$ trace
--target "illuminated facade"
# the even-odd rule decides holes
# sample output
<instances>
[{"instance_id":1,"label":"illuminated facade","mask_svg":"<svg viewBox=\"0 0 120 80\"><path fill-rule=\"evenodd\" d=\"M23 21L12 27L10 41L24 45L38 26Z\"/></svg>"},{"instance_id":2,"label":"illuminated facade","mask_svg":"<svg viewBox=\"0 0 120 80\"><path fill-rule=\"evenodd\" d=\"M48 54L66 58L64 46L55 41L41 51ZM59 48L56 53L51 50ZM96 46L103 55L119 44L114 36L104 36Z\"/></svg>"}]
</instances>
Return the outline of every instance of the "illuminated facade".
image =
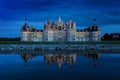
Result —
<instances>
[{"instance_id":1,"label":"illuminated facade","mask_svg":"<svg viewBox=\"0 0 120 80\"><path fill-rule=\"evenodd\" d=\"M51 22L50 19L44 24L44 29L42 30L37 30L31 26L28 25L27 20L26 20L24 25L23 26L21 30L21 41L32 41L37 42L42 41L46 42L51 41L59 42L62 41L60 42L70 41L74 42L75 41L99 41L101 40L100 35L101 32L96 23L96 19L94 19L94 23L92 27L88 27L82 30L76 30L76 23L71 20L73 19L71 19L67 22L63 23L63 22L59 16L57 23Z\"/></svg>"}]
</instances>

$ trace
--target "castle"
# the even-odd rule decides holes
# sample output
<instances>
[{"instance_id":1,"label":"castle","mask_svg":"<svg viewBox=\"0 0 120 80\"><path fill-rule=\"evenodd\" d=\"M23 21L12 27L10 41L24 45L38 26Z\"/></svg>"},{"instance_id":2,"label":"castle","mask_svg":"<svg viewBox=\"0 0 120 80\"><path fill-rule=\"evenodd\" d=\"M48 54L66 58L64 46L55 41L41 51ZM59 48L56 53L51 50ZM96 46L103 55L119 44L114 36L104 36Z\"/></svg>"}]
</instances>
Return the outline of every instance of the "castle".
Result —
<instances>
[{"instance_id":1,"label":"castle","mask_svg":"<svg viewBox=\"0 0 120 80\"><path fill-rule=\"evenodd\" d=\"M94 23L92 27L88 27L82 30L76 30L76 23L71 20L73 19L71 19L67 22L63 23L63 22L59 16L57 23L51 22L49 18L48 20L44 25L44 29L42 30L37 30L36 28L29 26L27 20L25 20L25 24L22 26L21 31L21 41L29 41L38 42L42 41L47 42L51 41L58 42L68 42L83 41L100 41L101 39L101 35L100 37L101 31L97 25L96 23L96 19L94 19Z\"/></svg>"}]
</instances>

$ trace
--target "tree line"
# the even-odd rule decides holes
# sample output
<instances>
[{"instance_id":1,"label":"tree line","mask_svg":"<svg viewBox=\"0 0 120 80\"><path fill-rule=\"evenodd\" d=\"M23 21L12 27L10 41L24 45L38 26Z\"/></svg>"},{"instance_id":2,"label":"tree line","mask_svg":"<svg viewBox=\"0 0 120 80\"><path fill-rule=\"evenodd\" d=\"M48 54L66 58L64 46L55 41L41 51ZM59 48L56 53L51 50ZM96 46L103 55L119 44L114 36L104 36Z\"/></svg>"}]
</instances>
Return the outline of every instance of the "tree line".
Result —
<instances>
[{"instance_id":1,"label":"tree line","mask_svg":"<svg viewBox=\"0 0 120 80\"><path fill-rule=\"evenodd\" d=\"M20 38L0 38L0 41L20 41Z\"/></svg>"},{"instance_id":2,"label":"tree line","mask_svg":"<svg viewBox=\"0 0 120 80\"><path fill-rule=\"evenodd\" d=\"M112 33L108 34L110 33L105 33L101 39L104 41L104 40L108 40L115 41L120 40L120 33Z\"/></svg>"}]
</instances>

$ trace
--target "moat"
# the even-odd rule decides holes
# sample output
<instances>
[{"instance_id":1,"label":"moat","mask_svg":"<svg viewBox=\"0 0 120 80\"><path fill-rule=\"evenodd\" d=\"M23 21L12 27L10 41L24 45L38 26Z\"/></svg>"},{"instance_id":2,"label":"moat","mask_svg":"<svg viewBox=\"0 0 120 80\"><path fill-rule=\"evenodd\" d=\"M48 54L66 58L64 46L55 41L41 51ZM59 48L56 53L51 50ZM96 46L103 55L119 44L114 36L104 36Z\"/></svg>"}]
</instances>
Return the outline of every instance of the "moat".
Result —
<instances>
[{"instance_id":1,"label":"moat","mask_svg":"<svg viewBox=\"0 0 120 80\"><path fill-rule=\"evenodd\" d=\"M61 51L55 52L57 51L51 51L45 52L35 51L17 52L3 51L5 52L0 52L0 80L81 80L104 80L120 80L119 71L120 73L120 56L119 52L115 53L113 52L109 52L87 51L76 51L70 52L72 51L65 52Z\"/></svg>"}]
</instances>

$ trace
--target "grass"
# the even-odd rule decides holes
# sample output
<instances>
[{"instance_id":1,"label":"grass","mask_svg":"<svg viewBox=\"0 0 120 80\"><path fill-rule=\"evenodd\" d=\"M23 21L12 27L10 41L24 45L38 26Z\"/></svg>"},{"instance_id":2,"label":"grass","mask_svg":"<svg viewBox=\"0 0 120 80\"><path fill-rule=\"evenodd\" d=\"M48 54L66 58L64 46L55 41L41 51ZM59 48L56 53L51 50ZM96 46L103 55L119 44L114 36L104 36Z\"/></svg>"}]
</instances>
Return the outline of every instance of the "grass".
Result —
<instances>
[{"instance_id":1,"label":"grass","mask_svg":"<svg viewBox=\"0 0 120 80\"><path fill-rule=\"evenodd\" d=\"M4 44L10 45L8 44L28 44L32 45L41 44L47 44L45 45L54 44L52 45L57 44L61 44L63 43L55 42L27 42L13 41L0 41L0 45L1 44L5 45ZM101 41L97 42L67 42L63 44L120 44L120 41Z\"/></svg>"}]
</instances>

